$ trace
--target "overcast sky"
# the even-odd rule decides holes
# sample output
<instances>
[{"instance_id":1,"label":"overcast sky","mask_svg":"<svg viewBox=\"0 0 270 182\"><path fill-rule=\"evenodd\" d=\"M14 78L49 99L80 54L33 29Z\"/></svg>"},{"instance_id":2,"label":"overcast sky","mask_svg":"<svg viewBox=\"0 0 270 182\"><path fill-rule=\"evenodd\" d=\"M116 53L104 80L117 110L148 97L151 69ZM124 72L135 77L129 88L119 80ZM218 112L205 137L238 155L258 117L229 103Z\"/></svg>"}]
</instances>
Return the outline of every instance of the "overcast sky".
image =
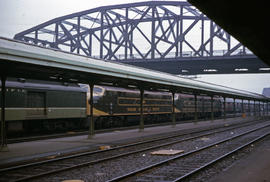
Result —
<instances>
[{"instance_id":1,"label":"overcast sky","mask_svg":"<svg viewBox=\"0 0 270 182\"><path fill-rule=\"evenodd\" d=\"M131 3L135 2L139 2L142 0L75 0L0 0L0 36L4 37L11 38L17 33L57 17L69 14L80 11L102 6L116 4ZM242 89L254 92L261 93L264 87L270 87L270 74L243 74L239 75L216 75L200 76L199 74L199 79L204 81L211 82L235 88Z\"/></svg>"}]
</instances>

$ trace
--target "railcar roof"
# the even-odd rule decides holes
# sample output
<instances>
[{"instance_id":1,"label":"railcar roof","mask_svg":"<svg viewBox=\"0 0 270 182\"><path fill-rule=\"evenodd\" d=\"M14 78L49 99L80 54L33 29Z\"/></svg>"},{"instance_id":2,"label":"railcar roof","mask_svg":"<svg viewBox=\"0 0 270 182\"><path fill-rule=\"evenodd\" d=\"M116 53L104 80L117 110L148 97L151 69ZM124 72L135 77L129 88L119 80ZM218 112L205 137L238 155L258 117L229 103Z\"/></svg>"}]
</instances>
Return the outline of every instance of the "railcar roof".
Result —
<instances>
[{"instance_id":1,"label":"railcar roof","mask_svg":"<svg viewBox=\"0 0 270 182\"><path fill-rule=\"evenodd\" d=\"M66 91L81 92L87 92L87 90L78 86L74 84L68 85L61 85L61 83L55 84L57 83L48 83L50 82L44 83L36 81L27 81L23 82L12 80L8 80L6 83L6 87L17 88L27 89L44 90L62 91ZM1 83L0 81L0 85L1 87Z\"/></svg>"},{"instance_id":2,"label":"railcar roof","mask_svg":"<svg viewBox=\"0 0 270 182\"><path fill-rule=\"evenodd\" d=\"M259 94L252 93L235 89L197 81L180 77L166 73L159 72L137 67L114 62L101 60L73 54L54 49L49 49L5 38L0 38L0 65L3 69L7 69L13 66L12 71L6 72L13 76L32 77L43 79L49 79L53 75L60 75L64 81L71 79L80 82L87 83L95 81L97 84L101 82L111 82L123 85L132 85L154 87L165 89L184 89L200 93L228 96L251 99L259 99L263 100L267 98Z\"/></svg>"}]
</instances>

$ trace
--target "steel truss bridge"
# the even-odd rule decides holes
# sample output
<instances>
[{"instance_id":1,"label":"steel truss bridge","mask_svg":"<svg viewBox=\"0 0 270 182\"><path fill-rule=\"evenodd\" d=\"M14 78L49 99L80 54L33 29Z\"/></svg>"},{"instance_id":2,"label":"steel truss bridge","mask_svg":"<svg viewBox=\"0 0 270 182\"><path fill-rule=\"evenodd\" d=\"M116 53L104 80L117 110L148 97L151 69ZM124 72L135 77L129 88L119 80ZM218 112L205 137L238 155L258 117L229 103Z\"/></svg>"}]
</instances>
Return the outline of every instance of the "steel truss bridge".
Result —
<instances>
[{"instance_id":1,"label":"steel truss bridge","mask_svg":"<svg viewBox=\"0 0 270 182\"><path fill-rule=\"evenodd\" d=\"M42 46L61 50L96 58L127 63L134 65L175 74L198 74L241 73L270 73L270 68L245 47L217 25L198 10L187 2L173 1L151 1L144 2L100 7L56 18L22 32L15 35L15 39Z\"/></svg>"}]
</instances>

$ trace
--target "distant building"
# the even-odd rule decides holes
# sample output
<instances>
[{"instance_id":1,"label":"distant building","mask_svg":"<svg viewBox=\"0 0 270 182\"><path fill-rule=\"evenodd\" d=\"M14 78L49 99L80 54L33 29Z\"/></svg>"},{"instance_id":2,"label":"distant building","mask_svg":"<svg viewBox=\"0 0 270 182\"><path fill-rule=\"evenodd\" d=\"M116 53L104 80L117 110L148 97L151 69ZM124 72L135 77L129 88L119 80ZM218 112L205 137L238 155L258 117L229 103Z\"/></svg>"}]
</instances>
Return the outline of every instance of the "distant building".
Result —
<instances>
[{"instance_id":1,"label":"distant building","mask_svg":"<svg viewBox=\"0 0 270 182\"><path fill-rule=\"evenodd\" d=\"M270 88L264 88L262 94L265 96L270 97Z\"/></svg>"}]
</instances>

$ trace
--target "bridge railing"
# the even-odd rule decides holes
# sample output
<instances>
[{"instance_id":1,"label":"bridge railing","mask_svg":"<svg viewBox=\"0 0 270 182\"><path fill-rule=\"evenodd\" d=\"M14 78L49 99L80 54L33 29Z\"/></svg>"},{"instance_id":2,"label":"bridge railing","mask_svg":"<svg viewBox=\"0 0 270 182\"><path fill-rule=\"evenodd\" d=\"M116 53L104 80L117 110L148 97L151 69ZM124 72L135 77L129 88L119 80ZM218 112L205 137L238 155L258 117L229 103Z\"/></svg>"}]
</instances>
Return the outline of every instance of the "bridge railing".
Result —
<instances>
[{"instance_id":1,"label":"bridge railing","mask_svg":"<svg viewBox=\"0 0 270 182\"><path fill-rule=\"evenodd\" d=\"M190 51L186 51L182 52L182 54L175 52L168 53L166 56L166 60L167 58L172 59L185 59L202 58L207 58L205 59L212 57L228 57L237 56L239 57L250 56L254 55L249 49L245 48L244 49L240 49L236 50L232 53L228 54L228 50L214 50L211 56L209 53L210 52L205 51L198 53L199 52ZM135 60L142 60L142 58L140 54L124 55L126 54L121 54L117 55L118 60L115 61L123 61L128 60L126 61ZM159 54L155 54L155 59L161 60L161 55ZM151 59L151 56L149 55L144 59ZM94 55L93 58L99 58L99 56L98 55Z\"/></svg>"}]
</instances>

